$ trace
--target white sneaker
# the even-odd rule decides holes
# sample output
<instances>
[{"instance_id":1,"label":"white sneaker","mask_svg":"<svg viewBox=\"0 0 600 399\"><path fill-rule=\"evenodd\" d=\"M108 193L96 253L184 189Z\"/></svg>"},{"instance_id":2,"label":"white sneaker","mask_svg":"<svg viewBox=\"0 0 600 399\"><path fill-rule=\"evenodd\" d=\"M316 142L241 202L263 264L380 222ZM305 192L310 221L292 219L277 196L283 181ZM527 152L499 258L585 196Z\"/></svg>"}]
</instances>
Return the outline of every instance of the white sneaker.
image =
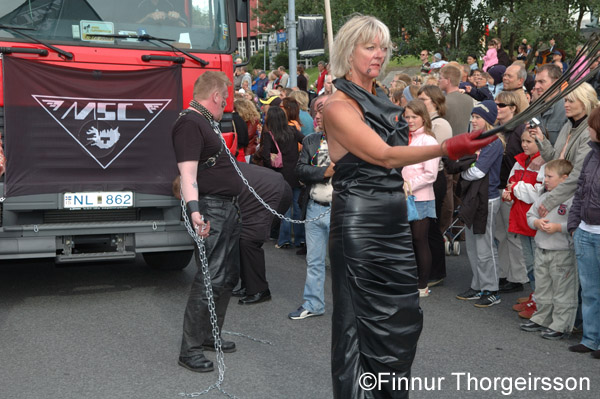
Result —
<instances>
[{"instance_id":1,"label":"white sneaker","mask_svg":"<svg viewBox=\"0 0 600 399\"><path fill-rule=\"evenodd\" d=\"M425 287L427 288L419 289L418 288L419 292L419 297L428 297L430 293L431 292L429 288Z\"/></svg>"}]
</instances>

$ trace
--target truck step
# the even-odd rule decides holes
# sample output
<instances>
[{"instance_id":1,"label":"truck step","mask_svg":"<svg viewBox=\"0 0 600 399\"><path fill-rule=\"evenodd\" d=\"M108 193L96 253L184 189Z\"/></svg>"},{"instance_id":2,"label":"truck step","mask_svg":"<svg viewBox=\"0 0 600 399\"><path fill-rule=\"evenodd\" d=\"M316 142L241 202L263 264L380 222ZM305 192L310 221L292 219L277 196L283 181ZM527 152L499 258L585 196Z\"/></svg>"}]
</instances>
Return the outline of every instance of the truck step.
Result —
<instances>
[{"instance_id":1,"label":"truck step","mask_svg":"<svg viewBox=\"0 0 600 399\"><path fill-rule=\"evenodd\" d=\"M133 259L136 257L136 253L131 251L125 251L123 252L97 252L83 253L67 255L57 255L55 259L55 263L59 263L82 262L97 261L118 260Z\"/></svg>"}]
</instances>

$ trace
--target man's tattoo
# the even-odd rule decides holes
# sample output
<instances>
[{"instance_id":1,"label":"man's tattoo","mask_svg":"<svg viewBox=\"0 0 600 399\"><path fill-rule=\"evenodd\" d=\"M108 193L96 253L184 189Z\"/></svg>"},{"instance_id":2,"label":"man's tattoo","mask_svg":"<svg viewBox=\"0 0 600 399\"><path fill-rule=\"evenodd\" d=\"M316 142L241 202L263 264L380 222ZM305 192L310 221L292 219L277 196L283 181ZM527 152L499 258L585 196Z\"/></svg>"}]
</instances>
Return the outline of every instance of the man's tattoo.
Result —
<instances>
[{"instance_id":1,"label":"man's tattoo","mask_svg":"<svg viewBox=\"0 0 600 399\"><path fill-rule=\"evenodd\" d=\"M197 191L198 189L198 187L197 182L193 182L192 185L192 187L196 189Z\"/></svg>"}]
</instances>

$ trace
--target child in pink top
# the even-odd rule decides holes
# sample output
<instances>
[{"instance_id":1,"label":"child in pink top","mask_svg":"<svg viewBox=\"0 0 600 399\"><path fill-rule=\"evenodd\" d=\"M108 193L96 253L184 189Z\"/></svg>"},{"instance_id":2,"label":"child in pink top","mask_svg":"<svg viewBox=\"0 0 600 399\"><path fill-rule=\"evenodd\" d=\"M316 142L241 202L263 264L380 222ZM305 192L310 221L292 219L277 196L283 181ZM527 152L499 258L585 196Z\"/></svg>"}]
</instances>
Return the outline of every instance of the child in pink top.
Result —
<instances>
[{"instance_id":1,"label":"child in pink top","mask_svg":"<svg viewBox=\"0 0 600 399\"><path fill-rule=\"evenodd\" d=\"M487 72L488 69L492 66L498 64L497 52L496 45L495 41L491 40L488 45L488 49L486 53L487 54L483 56L484 65L483 63L483 71Z\"/></svg>"},{"instance_id":2,"label":"child in pink top","mask_svg":"<svg viewBox=\"0 0 600 399\"><path fill-rule=\"evenodd\" d=\"M419 219L410 222L414 249L418 272L418 286L421 297L429 296L427 285L431 269L432 259L428 238L430 218L436 218L435 203L435 197L433 189L433 185L437 177L440 157L427 161L403 167L402 172L403 178L415 197L415 201ZM409 128L409 146L419 146L436 145L437 141L432 131L432 126L428 111L423 101L419 100L412 100L406 106L404 116Z\"/></svg>"}]
</instances>

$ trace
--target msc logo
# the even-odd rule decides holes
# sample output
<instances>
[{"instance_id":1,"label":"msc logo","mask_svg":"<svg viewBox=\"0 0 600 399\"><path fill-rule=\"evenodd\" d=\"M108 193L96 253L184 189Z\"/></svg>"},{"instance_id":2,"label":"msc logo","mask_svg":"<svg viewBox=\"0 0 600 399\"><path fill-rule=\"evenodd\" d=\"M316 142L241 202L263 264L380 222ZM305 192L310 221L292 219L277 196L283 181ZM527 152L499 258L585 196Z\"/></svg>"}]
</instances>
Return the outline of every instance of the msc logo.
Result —
<instances>
[{"instance_id":1,"label":"msc logo","mask_svg":"<svg viewBox=\"0 0 600 399\"><path fill-rule=\"evenodd\" d=\"M32 95L36 101L81 147L88 154L104 169L108 168L144 131L162 112L172 100L168 99L106 99Z\"/></svg>"}]
</instances>

